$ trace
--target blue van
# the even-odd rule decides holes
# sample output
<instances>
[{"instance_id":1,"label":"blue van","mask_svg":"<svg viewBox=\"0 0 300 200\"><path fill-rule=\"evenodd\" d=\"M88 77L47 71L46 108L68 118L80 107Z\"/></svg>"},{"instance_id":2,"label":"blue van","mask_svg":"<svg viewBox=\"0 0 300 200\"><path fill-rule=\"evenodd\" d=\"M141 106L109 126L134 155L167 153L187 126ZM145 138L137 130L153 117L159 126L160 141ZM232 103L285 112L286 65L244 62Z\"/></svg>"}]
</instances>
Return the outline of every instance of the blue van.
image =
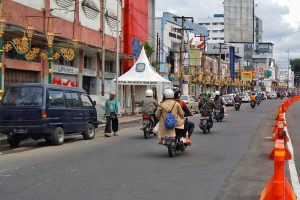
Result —
<instances>
[{"instance_id":1,"label":"blue van","mask_svg":"<svg viewBox=\"0 0 300 200\"><path fill-rule=\"evenodd\" d=\"M36 140L43 138L48 141L51 141L53 145L60 145L64 143L65 134L78 133L82 133L84 139L89 140L94 138L95 134L95 128L98 128L97 112L95 108L95 103L83 89L47 84L29 83L31 84L15 84L8 87L1 101L0 108L0 133L8 135L7 136L8 143L13 147L17 147L21 141L27 138L31 138Z\"/></svg>"}]
</instances>

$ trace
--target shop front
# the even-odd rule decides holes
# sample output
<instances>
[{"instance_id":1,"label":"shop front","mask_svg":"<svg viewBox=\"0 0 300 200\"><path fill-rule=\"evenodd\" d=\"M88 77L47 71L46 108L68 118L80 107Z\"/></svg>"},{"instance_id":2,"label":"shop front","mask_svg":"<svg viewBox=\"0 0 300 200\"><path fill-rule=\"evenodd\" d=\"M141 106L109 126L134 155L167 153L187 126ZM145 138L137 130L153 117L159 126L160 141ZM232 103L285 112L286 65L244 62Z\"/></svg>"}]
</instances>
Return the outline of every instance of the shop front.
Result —
<instances>
[{"instance_id":1,"label":"shop front","mask_svg":"<svg viewBox=\"0 0 300 200\"><path fill-rule=\"evenodd\" d=\"M5 72L4 81L4 86L5 88L11 84L22 83L36 83L40 82L39 73L38 71L23 70L6 68L4 74Z\"/></svg>"},{"instance_id":2,"label":"shop front","mask_svg":"<svg viewBox=\"0 0 300 200\"><path fill-rule=\"evenodd\" d=\"M54 65L53 68L53 78L52 83L58 85L68 86L73 87L78 87L78 80L79 68L66 66L58 65Z\"/></svg>"},{"instance_id":3,"label":"shop front","mask_svg":"<svg viewBox=\"0 0 300 200\"><path fill-rule=\"evenodd\" d=\"M97 91L97 77L96 79L97 74L95 70L87 69L83 69L83 77L82 82L83 80L82 87L88 94L92 95L96 95Z\"/></svg>"}]
</instances>

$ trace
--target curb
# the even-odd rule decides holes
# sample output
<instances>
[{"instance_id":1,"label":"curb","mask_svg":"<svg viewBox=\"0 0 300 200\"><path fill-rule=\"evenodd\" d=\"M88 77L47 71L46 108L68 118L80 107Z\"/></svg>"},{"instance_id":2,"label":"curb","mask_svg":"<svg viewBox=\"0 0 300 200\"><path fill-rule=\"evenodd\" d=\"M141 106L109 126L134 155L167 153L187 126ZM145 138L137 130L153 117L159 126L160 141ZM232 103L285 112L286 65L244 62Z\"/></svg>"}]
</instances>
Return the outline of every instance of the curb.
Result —
<instances>
[{"instance_id":1,"label":"curb","mask_svg":"<svg viewBox=\"0 0 300 200\"><path fill-rule=\"evenodd\" d=\"M139 123L143 120L141 119L134 119L136 120L121 122L120 121L119 126L121 126L121 128L126 128L135 123ZM100 124L98 128L95 131L96 134L104 134L104 132L105 124ZM4 145L7 144L7 139L5 135L1 134L2 135L4 136L0 136L0 145Z\"/></svg>"}]
</instances>

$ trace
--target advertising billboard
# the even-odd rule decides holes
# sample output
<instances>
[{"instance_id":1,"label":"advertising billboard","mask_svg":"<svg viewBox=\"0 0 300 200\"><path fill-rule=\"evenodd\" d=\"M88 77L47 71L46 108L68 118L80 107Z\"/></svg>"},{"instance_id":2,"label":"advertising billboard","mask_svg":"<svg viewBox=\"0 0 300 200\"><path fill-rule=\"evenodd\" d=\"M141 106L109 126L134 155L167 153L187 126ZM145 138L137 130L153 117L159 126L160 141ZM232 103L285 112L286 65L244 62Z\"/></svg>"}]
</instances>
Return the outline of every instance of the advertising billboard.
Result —
<instances>
[{"instance_id":1,"label":"advertising billboard","mask_svg":"<svg viewBox=\"0 0 300 200\"><path fill-rule=\"evenodd\" d=\"M230 43L253 43L254 41L254 0L225 0L224 3L224 23L225 27L224 30L225 38L225 42Z\"/></svg>"},{"instance_id":2,"label":"advertising billboard","mask_svg":"<svg viewBox=\"0 0 300 200\"><path fill-rule=\"evenodd\" d=\"M252 71L246 71L242 72L242 80L245 81L252 82Z\"/></svg>"}]
</instances>

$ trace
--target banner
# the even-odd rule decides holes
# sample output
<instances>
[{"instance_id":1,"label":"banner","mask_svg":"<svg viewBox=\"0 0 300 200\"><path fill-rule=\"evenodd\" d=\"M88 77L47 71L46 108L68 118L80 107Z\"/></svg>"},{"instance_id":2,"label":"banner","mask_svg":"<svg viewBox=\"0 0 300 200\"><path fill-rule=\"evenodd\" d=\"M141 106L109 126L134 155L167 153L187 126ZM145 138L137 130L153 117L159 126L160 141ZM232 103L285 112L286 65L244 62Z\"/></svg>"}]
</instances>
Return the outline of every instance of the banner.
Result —
<instances>
[{"instance_id":1,"label":"banner","mask_svg":"<svg viewBox=\"0 0 300 200\"><path fill-rule=\"evenodd\" d=\"M235 47L230 47L230 52L229 50L230 58L230 76L233 80L235 76Z\"/></svg>"}]
</instances>

